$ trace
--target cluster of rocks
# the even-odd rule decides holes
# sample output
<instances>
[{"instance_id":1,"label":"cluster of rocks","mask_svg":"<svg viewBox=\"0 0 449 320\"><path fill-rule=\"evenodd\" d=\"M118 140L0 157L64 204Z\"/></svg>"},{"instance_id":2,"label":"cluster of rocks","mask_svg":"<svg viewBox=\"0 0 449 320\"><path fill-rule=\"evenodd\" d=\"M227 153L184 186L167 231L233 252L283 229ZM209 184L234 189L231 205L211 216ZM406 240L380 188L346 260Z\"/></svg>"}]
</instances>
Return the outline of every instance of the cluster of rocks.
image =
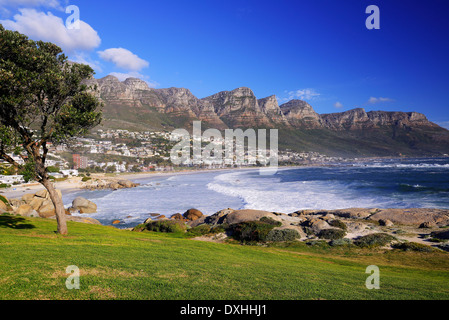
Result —
<instances>
[{"instance_id":1,"label":"cluster of rocks","mask_svg":"<svg viewBox=\"0 0 449 320\"><path fill-rule=\"evenodd\" d=\"M44 189L34 194L25 194L19 199L9 199L3 196L0 197L0 214L6 213L28 217L56 219L56 211L48 191ZM95 213L97 210L97 206L92 202L79 196L72 202L72 206L65 211L67 220L92 224L101 224L98 220L88 217L71 216L74 213ZM59 196L62 196L60 190L56 190Z\"/></svg>"},{"instance_id":2,"label":"cluster of rocks","mask_svg":"<svg viewBox=\"0 0 449 320\"><path fill-rule=\"evenodd\" d=\"M161 215L155 216L154 220L174 220L183 222L192 228L206 224L210 227L235 225L243 222L258 221L265 217L280 222L280 226L276 227L277 230L294 230L299 235L298 240L307 240L320 238L324 234L329 234L333 230L344 230L344 238L354 240L375 233L388 233L408 241L426 242L428 238L435 237L442 239L449 236L449 232L443 228L449 225L449 210L429 209L377 209L355 208L340 210L303 210L288 214L258 210L235 210L228 208L209 216L196 209L187 210L184 214L177 213L168 218ZM149 218L145 223L152 222L153 218Z\"/></svg>"},{"instance_id":3,"label":"cluster of rocks","mask_svg":"<svg viewBox=\"0 0 449 320\"><path fill-rule=\"evenodd\" d=\"M139 186L140 184L124 179L101 178L93 178L83 183L82 187L80 188L91 190L100 190L109 189L116 190L120 189L133 188Z\"/></svg>"},{"instance_id":4,"label":"cluster of rocks","mask_svg":"<svg viewBox=\"0 0 449 320\"><path fill-rule=\"evenodd\" d=\"M56 215L55 208L52 202L48 191L44 189L34 194L27 194L23 195L21 199L8 199L3 197L6 201L0 201L0 209L6 212L13 213L26 217L34 217L49 218ZM57 193L61 196L61 192L57 189Z\"/></svg>"},{"instance_id":5,"label":"cluster of rocks","mask_svg":"<svg viewBox=\"0 0 449 320\"><path fill-rule=\"evenodd\" d=\"M177 213L168 218L164 215L155 213L150 214L150 218L146 219L144 223L148 223L154 220L174 220L187 223L189 225L193 223L193 222L205 217L202 212L196 209L189 209L183 214Z\"/></svg>"},{"instance_id":6,"label":"cluster of rocks","mask_svg":"<svg viewBox=\"0 0 449 320\"><path fill-rule=\"evenodd\" d=\"M97 205L91 201L82 197L76 197L72 202L72 206L67 211L71 214L75 213L86 214L92 214L97 212Z\"/></svg>"}]
</instances>

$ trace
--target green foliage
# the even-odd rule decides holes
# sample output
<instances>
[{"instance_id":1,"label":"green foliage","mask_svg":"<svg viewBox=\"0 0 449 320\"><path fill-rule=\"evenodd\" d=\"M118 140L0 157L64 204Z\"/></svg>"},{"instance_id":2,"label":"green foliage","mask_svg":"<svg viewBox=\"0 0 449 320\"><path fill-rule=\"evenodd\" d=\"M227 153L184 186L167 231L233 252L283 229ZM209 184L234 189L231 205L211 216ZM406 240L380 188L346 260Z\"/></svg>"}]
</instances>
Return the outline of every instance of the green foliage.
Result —
<instances>
[{"instance_id":1,"label":"green foliage","mask_svg":"<svg viewBox=\"0 0 449 320\"><path fill-rule=\"evenodd\" d=\"M329 242L329 245L334 247L337 246L349 246L353 244L353 243L352 239L344 238L343 239L339 239L333 240Z\"/></svg>"},{"instance_id":2,"label":"green foliage","mask_svg":"<svg viewBox=\"0 0 449 320\"><path fill-rule=\"evenodd\" d=\"M60 172L60 168L55 166L51 166L47 167L47 172L52 173L58 173Z\"/></svg>"},{"instance_id":3,"label":"green foliage","mask_svg":"<svg viewBox=\"0 0 449 320\"><path fill-rule=\"evenodd\" d=\"M393 241L397 240L396 238L388 234L382 233L377 233L375 234L371 234L364 236L361 237L354 242L357 246L364 248L371 248L384 246L392 242Z\"/></svg>"},{"instance_id":4,"label":"green foliage","mask_svg":"<svg viewBox=\"0 0 449 320\"><path fill-rule=\"evenodd\" d=\"M215 226L210 229L210 233L213 234L225 233L226 231L229 227L227 224L221 224L216 226Z\"/></svg>"},{"instance_id":5,"label":"green foliage","mask_svg":"<svg viewBox=\"0 0 449 320\"><path fill-rule=\"evenodd\" d=\"M82 82L93 77L94 71L90 66L68 62L67 58L59 47L51 43L30 40L26 35L7 30L0 26L0 158L16 165L7 155L9 151L17 155L27 153L24 181L46 179L49 171L45 169L45 162L48 151L47 143L58 144L69 140L74 137L85 134L91 128L99 124L101 120L101 103L91 92L94 88L89 88Z\"/></svg>"},{"instance_id":6,"label":"green foliage","mask_svg":"<svg viewBox=\"0 0 449 320\"><path fill-rule=\"evenodd\" d=\"M206 235L211 233L211 228L207 224L203 224L192 228L187 231L187 235L192 237L196 237Z\"/></svg>"},{"instance_id":7,"label":"green foliage","mask_svg":"<svg viewBox=\"0 0 449 320\"><path fill-rule=\"evenodd\" d=\"M418 243L412 242L407 242L405 243L396 243L391 246L395 249L399 249L405 251L425 252L434 252L438 250L430 246Z\"/></svg>"},{"instance_id":8,"label":"green foliage","mask_svg":"<svg viewBox=\"0 0 449 320\"><path fill-rule=\"evenodd\" d=\"M92 180L92 178L90 177L83 177L81 181L84 182L86 182Z\"/></svg>"},{"instance_id":9,"label":"green foliage","mask_svg":"<svg viewBox=\"0 0 449 320\"><path fill-rule=\"evenodd\" d=\"M338 229L324 229L319 232L318 237L323 239L332 240L341 239L345 237L346 233L344 230Z\"/></svg>"},{"instance_id":10,"label":"green foliage","mask_svg":"<svg viewBox=\"0 0 449 320\"><path fill-rule=\"evenodd\" d=\"M237 240L244 242L262 242L266 241L266 237L271 230L275 228L275 225L261 221L250 221L248 222L244 222L233 225L229 227L232 229L232 236Z\"/></svg>"},{"instance_id":11,"label":"green foliage","mask_svg":"<svg viewBox=\"0 0 449 320\"><path fill-rule=\"evenodd\" d=\"M0 300L37 300L45 298L55 300L211 300L317 300L449 300L449 292L442 288L448 288L449 282L448 253L439 252L425 254L414 252L405 253L392 250L379 252L375 250L368 253L350 252L330 247L322 240L323 249L318 246L307 246L301 242L276 243L269 247L256 247L231 244L219 244L202 241L192 241L176 235L151 232L131 232L110 227L72 222L68 222L72 235L65 237L53 233L57 221L50 219L28 218L0 215L1 264ZM367 265L379 265L381 269L381 284L386 290L367 290L364 284L368 275L364 273ZM65 283L68 277L65 268L72 263L74 258L81 271L81 290L67 290Z\"/></svg>"},{"instance_id":12,"label":"green foliage","mask_svg":"<svg viewBox=\"0 0 449 320\"><path fill-rule=\"evenodd\" d=\"M181 233L185 232L187 228L185 224L183 222L172 220L161 220L159 221L153 221L146 224L143 224L139 225L132 230L135 231L149 231L167 233Z\"/></svg>"},{"instance_id":13,"label":"green foliage","mask_svg":"<svg viewBox=\"0 0 449 320\"><path fill-rule=\"evenodd\" d=\"M325 249L329 248L329 244L324 240L308 240L307 242L306 240L306 245L319 248L323 248Z\"/></svg>"},{"instance_id":14,"label":"green foliage","mask_svg":"<svg viewBox=\"0 0 449 320\"><path fill-rule=\"evenodd\" d=\"M262 217L259 221L272 225L276 227L278 227L282 226L282 223L279 221L277 221L270 217Z\"/></svg>"},{"instance_id":15,"label":"green foliage","mask_svg":"<svg viewBox=\"0 0 449 320\"><path fill-rule=\"evenodd\" d=\"M1 185L0 183L0 188L5 189L5 188L9 188L10 186L10 185L3 183Z\"/></svg>"},{"instance_id":16,"label":"green foliage","mask_svg":"<svg viewBox=\"0 0 449 320\"><path fill-rule=\"evenodd\" d=\"M340 220L337 219L329 221L329 225L333 226L334 227L339 228L343 230L347 231L347 225L343 222Z\"/></svg>"},{"instance_id":17,"label":"green foliage","mask_svg":"<svg viewBox=\"0 0 449 320\"><path fill-rule=\"evenodd\" d=\"M0 195L0 202L1 200L4 204L9 205L9 204L6 198L5 197Z\"/></svg>"},{"instance_id":18,"label":"green foliage","mask_svg":"<svg viewBox=\"0 0 449 320\"><path fill-rule=\"evenodd\" d=\"M269 232L266 238L266 241L271 242L282 242L293 241L301 237L299 233L296 230L292 229L274 229Z\"/></svg>"},{"instance_id":19,"label":"green foliage","mask_svg":"<svg viewBox=\"0 0 449 320\"><path fill-rule=\"evenodd\" d=\"M22 175L25 182L34 181L32 180L37 180L38 178L36 173L35 164L33 160L28 160L30 161L26 162L19 172Z\"/></svg>"}]
</instances>

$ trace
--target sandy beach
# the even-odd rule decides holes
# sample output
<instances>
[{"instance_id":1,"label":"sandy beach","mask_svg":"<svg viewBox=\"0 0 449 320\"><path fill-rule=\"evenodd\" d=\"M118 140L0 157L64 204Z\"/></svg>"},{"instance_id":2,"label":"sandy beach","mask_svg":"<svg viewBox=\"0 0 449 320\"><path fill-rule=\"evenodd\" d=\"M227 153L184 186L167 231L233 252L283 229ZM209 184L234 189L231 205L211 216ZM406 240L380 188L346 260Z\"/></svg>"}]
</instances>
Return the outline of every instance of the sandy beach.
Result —
<instances>
[{"instance_id":1,"label":"sandy beach","mask_svg":"<svg viewBox=\"0 0 449 320\"><path fill-rule=\"evenodd\" d=\"M178 175L184 175L197 174L209 172L217 172L235 170L257 170L261 168L249 167L247 168L234 168L212 169L201 169L173 171L134 173L126 173L113 175L99 174L92 174L90 177L100 179L112 179L116 180L120 179L129 180L133 182L138 182L145 179L163 177L168 177ZM34 182L32 183L24 184L5 189L0 190L0 194L10 199L20 198L26 194L34 194L39 191L45 189L40 183ZM63 195L80 190L84 184L81 177L71 177L64 181L55 182L55 187L62 192ZM293 168L292 166L287 168Z\"/></svg>"}]
</instances>

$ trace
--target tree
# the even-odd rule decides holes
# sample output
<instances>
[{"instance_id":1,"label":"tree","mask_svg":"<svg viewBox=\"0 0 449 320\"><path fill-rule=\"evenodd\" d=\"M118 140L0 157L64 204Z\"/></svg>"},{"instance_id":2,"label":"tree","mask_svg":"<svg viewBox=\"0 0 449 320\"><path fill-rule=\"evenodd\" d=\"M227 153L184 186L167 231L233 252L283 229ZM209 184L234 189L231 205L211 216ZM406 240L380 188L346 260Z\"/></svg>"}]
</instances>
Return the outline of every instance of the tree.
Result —
<instances>
[{"instance_id":1,"label":"tree","mask_svg":"<svg viewBox=\"0 0 449 320\"><path fill-rule=\"evenodd\" d=\"M10 156L11 152L24 160L27 173L46 188L54 205L58 227L58 234L68 234L67 228L64 205L53 184L50 180L46 162L49 144L55 144L67 143L75 137L86 134L89 130L101 122L101 110L102 104L91 92L97 88L90 88L83 82L93 77L94 72L90 66L69 62L59 47L51 43L30 40L28 37L17 32L6 30L0 24L0 158L21 169L21 166Z\"/></svg>"}]
</instances>

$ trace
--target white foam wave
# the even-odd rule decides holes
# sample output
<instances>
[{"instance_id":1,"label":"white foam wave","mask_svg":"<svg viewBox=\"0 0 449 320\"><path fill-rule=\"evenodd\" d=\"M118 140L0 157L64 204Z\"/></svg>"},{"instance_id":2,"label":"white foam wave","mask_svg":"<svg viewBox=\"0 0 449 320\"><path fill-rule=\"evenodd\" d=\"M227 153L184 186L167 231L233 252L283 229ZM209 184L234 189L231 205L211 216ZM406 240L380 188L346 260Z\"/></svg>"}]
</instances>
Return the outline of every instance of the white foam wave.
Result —
<instances>
[{"instance_id":1,"label":"white foam wave","mask_svg":"<svg viewBox=\"0 0 449 320\"><path fill-rule=\"evenodd\" d=\"M427 164L423 163L419 164L388 164L382 163L366 164L362 164L359 163L351 165L354 167L373 168L449 168L449 164Z\"/></svg>"}]
</instances>

